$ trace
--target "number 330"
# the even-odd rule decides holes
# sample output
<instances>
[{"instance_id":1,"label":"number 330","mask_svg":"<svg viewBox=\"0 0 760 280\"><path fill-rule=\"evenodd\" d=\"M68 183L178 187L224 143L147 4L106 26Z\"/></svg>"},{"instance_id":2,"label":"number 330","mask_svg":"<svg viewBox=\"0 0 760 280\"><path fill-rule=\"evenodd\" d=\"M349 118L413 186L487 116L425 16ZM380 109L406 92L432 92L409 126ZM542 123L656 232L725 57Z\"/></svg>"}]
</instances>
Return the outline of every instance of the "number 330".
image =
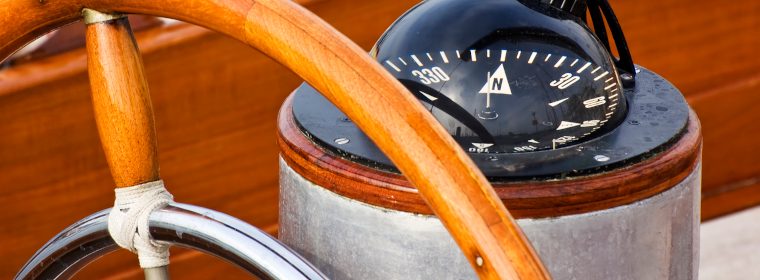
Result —
<instances>
[{"instance_id":1,"label":"number 330","mask_svg":"<svg viewBox=\"0 0 760 280\"><path fill-rule=\"evenodd\" d=\"M430 69L424 68L426 69L416 70L412 71L412 75L418 77L422 83L427 85L435 83L438 83L442 81L449 81L450 77L439 67L434 67Z\"/></svg>"}]
</instances>

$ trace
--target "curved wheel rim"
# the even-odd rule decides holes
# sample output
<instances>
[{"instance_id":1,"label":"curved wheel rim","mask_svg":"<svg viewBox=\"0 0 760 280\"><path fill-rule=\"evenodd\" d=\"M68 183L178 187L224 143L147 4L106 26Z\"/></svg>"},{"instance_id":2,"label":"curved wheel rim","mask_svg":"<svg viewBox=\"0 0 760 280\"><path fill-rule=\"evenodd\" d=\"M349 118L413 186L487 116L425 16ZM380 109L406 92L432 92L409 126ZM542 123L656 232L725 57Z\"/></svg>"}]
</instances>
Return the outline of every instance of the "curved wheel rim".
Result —
<instances>
[{"instance_id":1,"label":"curved wheel rim","mask_svg":"<svg viewBox=\"0 0 760 280\"><path fill-rule=\"evenodd\" d=\"M196 206L174 203L152 214L150 218L151 235L157 240L168 242L172 244L205 252L225 260L256 276L266 279L327 279L319 271L297 254L266 233L231 216L222 213ZM86 217L60 233L39 250L17 275L14 279L68 279L82 268L100 257L120 249L109 236L107 227L109 208Z\"/></svg>"},{"instance_id":2,"label":"curved wheel rim","mask_svg":"<svg viewBox=\"0 0 760 280\"><path fill-rule=\"evenodd\" d=\"M77 20L82 8L154 15L177 19L206 27L231 36L258 49L294 71L322 93L356 123L381 149L413 184L450 232L477 273L482 277L543 279L548 277L537 256L485 178L466 154L443 128L406 89L357 46L316 17L291 2L283 0L264 0L260 1L228 0L191 1L183 0L70 0L28 1L0 0L0 10L13 17L0 18L0 57L5 57L14 50L35 37L62 25Z\"/></svg>"}]
</instances>

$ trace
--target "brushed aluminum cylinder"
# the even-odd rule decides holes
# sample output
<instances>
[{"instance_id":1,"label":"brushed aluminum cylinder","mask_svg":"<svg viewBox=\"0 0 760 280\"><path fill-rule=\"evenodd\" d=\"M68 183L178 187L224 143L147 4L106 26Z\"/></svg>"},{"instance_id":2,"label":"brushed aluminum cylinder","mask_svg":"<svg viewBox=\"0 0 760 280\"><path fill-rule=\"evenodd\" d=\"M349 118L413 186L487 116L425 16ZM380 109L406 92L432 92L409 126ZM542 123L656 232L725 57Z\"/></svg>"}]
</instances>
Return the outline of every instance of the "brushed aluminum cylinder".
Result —
<instances>
[{"instance_id":1,"label":"brushed aluminum cylinder","mask_svg":"<svg viewBox=\"0 0 760 280\"><path fill-rule=\"evenodd\" d=\"M293 170L281 158L280 163L280 240L298 252L332 279L476 279L476 275L447 231L435 216L421 215L382 208L341 196L312 183ZM587 213L548 218L517 220L554 279L586 279L590 280L635 279L697 279L701 172L700 164L686 179L664 192L630 204Z\"/></svg>"}]
</instances>

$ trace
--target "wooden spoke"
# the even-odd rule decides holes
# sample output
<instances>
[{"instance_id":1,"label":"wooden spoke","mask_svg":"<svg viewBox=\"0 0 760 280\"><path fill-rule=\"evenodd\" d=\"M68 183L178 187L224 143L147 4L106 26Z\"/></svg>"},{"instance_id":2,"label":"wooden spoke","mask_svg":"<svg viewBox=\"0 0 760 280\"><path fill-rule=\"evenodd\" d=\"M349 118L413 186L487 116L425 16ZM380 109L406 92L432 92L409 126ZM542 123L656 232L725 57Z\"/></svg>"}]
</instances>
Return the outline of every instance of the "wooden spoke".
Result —
<instances>
[{"instance_id":1,"label":"wooden spoke","mask_svg":"<svg viewBox=\"0 0 760 280\"><path fill-rule=\"evenodd\" d=\"M88 70L96 121L102 145L114 180L117 188L128 187L159 180L159 171L156 136L152 106L141 56L134 38L127 18L119 14L107 14L85 8L82 13L86 25L86 45L88 57ZM145 277L152 280L169 279L167 266L145 268Z\"/></svg>"},{"instance_id":2,"label":"wooden spoke","mask_svg":"<svg viewBox=\"0 0 760 280\"><path fill-rule=\"evenodd\" d=\"M88 67L95 117L100 137L111 172L117 187L127 187L158 180L159 172L156 137L152 107L147 82L144 76L142 60L132 34L127 18L98 12L87 9L83 13L87 24L86 31L86 44L88 56Z\"/></svg>"},{"instance_id":3,"label":"wooden spoke","mask_svg":"<svg viewBox=\"0 0 760 280\"><path fill-rule=\"evenodd\" d=\"M14 49L36 36L77 18L81 7L87 7L99 10L146 14L169 17L200 25L221 32L255 47L294 71L321 92L359 126L388 156L418 190L426 202L450 232L479 276L488 279L549 279L548 274L528 242L486 179L466 154L433 117L408 91L360 48L317 17L289 0L91 0L28 1L0 0L0 14L9 16L0 17L0 57L4 57ZM102 70L109 76L127 74L122 78L94 77L93 88L109 89L95 96L110 94L103 104L117 112L104 112L96 106L102 138L120 136L106 145L111 166L118 185L128 185L158 177L152 121L145 82L132 79L142 73L135 47L131 52L114 44L94 45L88 39L88 49L95 58L106 49L122 57L112 59L122 60ZM117 41L130 42L115 29L105 32ZM111 127L115 120L123 120L128 125ZM116 154L129 150L135 156L121 157ZM133 171L123 171L122 166L138 165ZM139 91L140 95L130 95L126 93Z\"/></svg>"}]
</instances>

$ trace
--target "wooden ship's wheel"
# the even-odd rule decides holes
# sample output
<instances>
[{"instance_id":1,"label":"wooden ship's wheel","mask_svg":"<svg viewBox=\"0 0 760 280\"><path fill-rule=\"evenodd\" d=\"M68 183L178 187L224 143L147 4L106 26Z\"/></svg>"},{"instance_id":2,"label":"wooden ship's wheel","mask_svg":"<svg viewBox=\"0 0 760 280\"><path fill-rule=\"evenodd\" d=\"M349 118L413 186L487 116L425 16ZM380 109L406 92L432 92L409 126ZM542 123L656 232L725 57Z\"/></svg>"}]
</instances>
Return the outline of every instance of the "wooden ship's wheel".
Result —
<instances>
[{"instance_id":1,"label":"wooden ship's wheel","mask_svg":"<svg viewBox=\"0 0 760 280\"><path fill-rule=\"evenodd\" d=\"M633 64L621 28L605 0L548 1L542 0L424 1L394 22L369 55L318 18L291 1L173 0L96 0L26 1L0 0L0 27L0 58L5 58L32 39L81 18L87 25L88 68L98 129L118 195L114 209L94 214L69 228L45 245L19 273L17 279L69 277L99 255L124 247L137 252L148 279L167 279L165 242L201 250L226 259L259 277L285 279L358 278L364 279L443 278L526 279L572 278L586 279L695 277L699 200L701 137L699 122L677 89L656 74ZM252 46L292 70L306 81L282 106L278 123L281 166L280 241L234 218L206 209L173 202L160 179L153 114L142 62L124 13L145 14L177 19L212 29Z\"/></svg>"},{"instance_id":2,"label":"wooden ship's wheel","mask_svg":"<svg viewBox=\"0 0 760 280\"><path fill-rule=\"evenodd\" d=\"M118 189L160 180L152 113L140 58L127 23L114 13L138 13L174 18L216 30L255 47L294 71L321 92L344 112L376 142L415 186L449 229L474 268L482 278L523 279L540 279L549 277L534 252L484 176L448 134L405 88L359 48L319 19L295 4L284 0L244 1L7 1L1 3L0 57L5 57L34 38L65 24L81 19L84 9L89 9L87 33L88 64L98 127L111 171ZM20 273L20 278L35 278L39 268L34 263Z\"/></svg>"}]
</instances>

